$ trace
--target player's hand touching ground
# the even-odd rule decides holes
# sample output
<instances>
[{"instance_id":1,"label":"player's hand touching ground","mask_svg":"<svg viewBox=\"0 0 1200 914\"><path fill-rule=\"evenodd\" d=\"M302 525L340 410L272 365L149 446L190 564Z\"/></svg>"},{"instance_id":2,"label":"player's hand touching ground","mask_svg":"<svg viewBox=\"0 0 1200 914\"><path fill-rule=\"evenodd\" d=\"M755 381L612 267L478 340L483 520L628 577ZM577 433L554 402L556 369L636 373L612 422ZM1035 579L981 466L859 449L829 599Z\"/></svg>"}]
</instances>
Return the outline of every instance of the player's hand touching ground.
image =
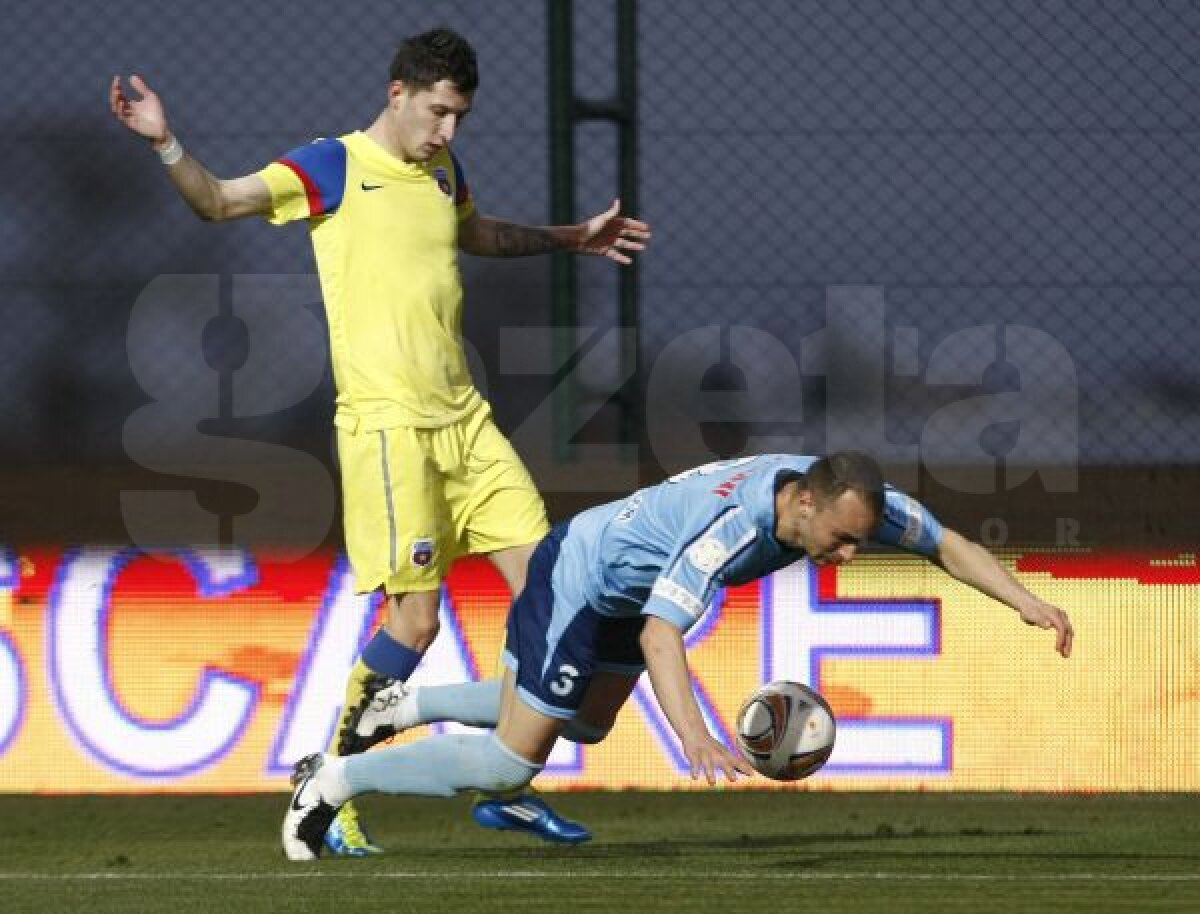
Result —
<instances>
[{"instance_id":1,"label":"player's hand touching ground","mask_svg":"<svg viewBox=\"0 0 1200 914\"><path fill-rule=\"evenodd\" d=\"M620 202L617 198L607 211L591 218L581 225L581 235L575 246L576 253L607 257L625 266L633 262L625 252L639 252L645 249L646 243L651 236L650 227L647 223L620 215Z\"/></svg>"},{"instance_id":2,"label":"player's hand touching ground","mask_svg":"<svg viewBox=\"0 0 1200 914\"><path fill-rule=\"evenodd\" d=\"M119 76L114 76L110 88L110 107L114 115L124 126L157 146L166 143L170 136L170 132L163 107L159 98L137 74L130 77L131 88L140 96L135 99L129 97L122 88Z\"/></svg>"},{"instance_id":3,"label":"player's hand touching ground","mask_svg":"<svg viewBox=\"0 0 1200 914\"><path fill-rule=\"evenodd\" d=\"M1056 633L1056 650L1065 658L1070 656L1072 648L1074 632L1070 620L1065 611L1043 601L1035 599L1019 609L1020 617L1025 624L1045 629L1053 629Z\"/></svg>"},{"instance_id":4,"label":"player's hand touching ground","mask_svg":"<svg viewBox=\"0 0 1200 914\"><path fill-rule=\"evenodd\" d=\"M729 782L736 782L739 773L748 777L754 775L755 771L746 761L729 750L715 739L705 730L701 733L690 734L682 739L682 749L689 762L691 776L694 781L702 775L710 786L715 786L721 773Z\"/></svg>"}]
</instances>

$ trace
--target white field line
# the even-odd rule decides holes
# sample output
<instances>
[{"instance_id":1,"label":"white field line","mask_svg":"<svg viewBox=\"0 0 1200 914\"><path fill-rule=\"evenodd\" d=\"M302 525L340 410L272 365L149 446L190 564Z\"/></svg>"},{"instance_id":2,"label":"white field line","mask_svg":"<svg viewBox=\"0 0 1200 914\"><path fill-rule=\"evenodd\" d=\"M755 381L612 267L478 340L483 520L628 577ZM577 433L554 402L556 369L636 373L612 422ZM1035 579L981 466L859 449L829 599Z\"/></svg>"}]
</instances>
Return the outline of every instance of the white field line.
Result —
<instances>
[{"instance_id":1,"label":"white field line","mask_svg":"<svg viewBox=\"0 0 1200 914\"><path fill-rule=\"evenodd\" d=\"M522 870L454 873L333 871L308 869L293 872L221 873L177 872L173 873L99 872L62 873L0 872L0 882L39 881L283 881L299 879L359 880L410 880L427 882L516 880L613 879L612 871L550 871ZM1200 882L1200 873L1124 874L1104 873L1022 873L1006 874L960 873L933 874L882 872L844 872L732 873L706 877L665 872L620 873L621 880L672 881L694 883L762 881L795 882L968 882L991 883L1019 882L1177 883Z\"/></svg>"}]
</instances>

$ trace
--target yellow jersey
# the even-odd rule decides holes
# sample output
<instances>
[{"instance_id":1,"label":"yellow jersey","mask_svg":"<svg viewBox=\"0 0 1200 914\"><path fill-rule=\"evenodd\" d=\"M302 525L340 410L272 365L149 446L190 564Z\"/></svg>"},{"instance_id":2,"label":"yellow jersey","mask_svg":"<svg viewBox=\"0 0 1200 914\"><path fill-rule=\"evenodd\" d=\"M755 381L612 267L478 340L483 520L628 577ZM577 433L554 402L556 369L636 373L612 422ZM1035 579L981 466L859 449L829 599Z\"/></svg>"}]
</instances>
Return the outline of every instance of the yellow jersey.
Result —
<instances>
[{"instance_id":1,"label":"yellow jersey","mask_svg":"<svg viewBox=\"0 0 1200 914\"><path fill-rule=\"evenodd\" d=\"M333 371L338 394L335 425L350 431L372 431L403 426L432 428L448 425L471 411L482 400L471 379L461 341L462 291L457 252L458 224L475 210L461 167L448 149L424 163L408 163L394 156L360 130L338 138L321 139L291 151L259 172L271 192L270 222L280 224L304 218L309 225L328 321Z\"/></svg>"}]
</instances>

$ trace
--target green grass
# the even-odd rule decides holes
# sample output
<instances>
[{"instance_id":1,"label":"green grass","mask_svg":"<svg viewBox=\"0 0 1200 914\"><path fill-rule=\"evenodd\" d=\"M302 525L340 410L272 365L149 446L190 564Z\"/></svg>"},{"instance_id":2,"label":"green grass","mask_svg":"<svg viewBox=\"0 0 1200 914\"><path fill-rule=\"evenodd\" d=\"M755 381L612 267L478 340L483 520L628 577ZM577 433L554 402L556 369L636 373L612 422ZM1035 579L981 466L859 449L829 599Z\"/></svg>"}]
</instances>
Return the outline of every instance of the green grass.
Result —
<instances>
[{"instance_id":1,"label":"green grass","mask_svg":"<svg viewBox=\"0 0 1200 914\"><path fill-rule=\"evenodd\" d=\"M731 912L744 910L838 912L1200 912L1200 796L1107 795L714 793L577 793L550 797L563 812L588 823L598 836L590 845L562 849L522 836L483 831L470 822L468 799L444 801L370 797L360 801L364 816L389 853L382 858L291 864L281 859L277 837L286 796L212 797L0 797L0 912L67 911L371 911L390 912L627 911Z\"/></svg>"}]
</instances>

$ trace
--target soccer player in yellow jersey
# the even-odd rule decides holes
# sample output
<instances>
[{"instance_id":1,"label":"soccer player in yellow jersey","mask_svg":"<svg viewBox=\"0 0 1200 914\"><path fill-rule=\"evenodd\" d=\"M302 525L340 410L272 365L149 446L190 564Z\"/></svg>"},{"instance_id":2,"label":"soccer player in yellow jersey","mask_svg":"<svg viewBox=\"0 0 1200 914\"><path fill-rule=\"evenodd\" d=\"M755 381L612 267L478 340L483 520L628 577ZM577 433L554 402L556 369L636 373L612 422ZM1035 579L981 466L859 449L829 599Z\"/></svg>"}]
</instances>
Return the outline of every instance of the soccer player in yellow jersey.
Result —
<instances>
[{"instance_id":1,"label":"soccer player in yellow jersey","mask_svg":"<svg viewBox=\"0 0 1200 914\"><path fill-rule=\"evenodd\" d=\"M337 399L335 422L342 475L345 541L359 592L386 591L387 615L352 672L344 712L333 750L343 755L362 750L352 723L383 687L407 679L438 632L440 586L455 556L486 553L515 594L523 590L529 555L548 530L544 507L523 464L494 423L468 372L460 335L462 291L456 252L504 257L563 251L599 255L627 265L651 236L647 224L619 215L619 204L581 224L531 228L479 214L451 142L471 108L478 80L475 52L461 36L442 28L405 39L391 64L386 106L367 129L302 145L255 173L228 180L218 179L180 146L158 97L139 76L132 76L133 98L115 76L110 87L110 107L120 123L152 143L178 192L201 219L218 222L257 214L276 224L305 219L310 229L328 320ZM331 850L351 856L378 850L364 835L349 803L330 832ZM525 829L549 840L584 841L589 833L532 798L544 814Z\"/></svg>"}]
</instances>

